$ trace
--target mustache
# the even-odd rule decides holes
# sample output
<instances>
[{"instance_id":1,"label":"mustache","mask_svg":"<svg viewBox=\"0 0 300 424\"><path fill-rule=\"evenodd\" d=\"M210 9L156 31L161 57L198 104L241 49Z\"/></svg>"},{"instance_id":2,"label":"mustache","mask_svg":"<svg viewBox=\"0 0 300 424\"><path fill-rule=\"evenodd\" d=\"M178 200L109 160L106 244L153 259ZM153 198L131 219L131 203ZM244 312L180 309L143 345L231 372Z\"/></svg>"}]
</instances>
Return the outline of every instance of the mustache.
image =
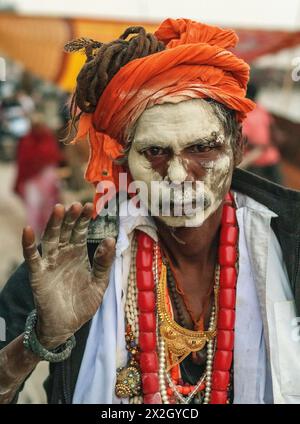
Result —
<instances>
[{"instance_id":1,"label":"mustache","mask_svg":"<svg viewBox=\"0 0 300 424\"><path fill-rule=\"evenodd\" d=\"M213 201L210 193L205 189L203 182L198 181L194 182L190 181L177 184L175 183L164 182L160 181L160 182L155 181L151 183L151 194L150 199L148 189L146 194L142 189L139 193L140 198L146 203L148 210L150 206L151 212L157 215L170 216L177 216L190 215L192 216L196 213L203 212L212 205Z\"/></svg>"},{"instance_id":2,"label":"mustache","mask_svg":"<svg viewBox=\"0 0 300 424\"><path fill-rule=\"evenodd\" d=\"M171 196L167 193L163 193L159 199L159 204L160 208L170 206L171 209L178 207L196 208L197 207L205 210L211 206L212 202L210 196L206 193L199 194L193 193L192 195L182 196Z\"/></svg>"}]
</instances>

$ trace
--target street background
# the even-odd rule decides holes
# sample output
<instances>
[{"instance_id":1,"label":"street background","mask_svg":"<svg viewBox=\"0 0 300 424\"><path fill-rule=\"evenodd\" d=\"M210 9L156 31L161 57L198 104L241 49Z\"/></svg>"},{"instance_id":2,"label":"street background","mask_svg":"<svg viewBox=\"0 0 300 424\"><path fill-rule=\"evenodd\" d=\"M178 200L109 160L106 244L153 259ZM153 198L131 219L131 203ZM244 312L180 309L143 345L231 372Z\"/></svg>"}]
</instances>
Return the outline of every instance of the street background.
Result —
<instances>
[{"instance_id":1,"label":"street background","mask_svg":"<svg viewBox=\"0 0 300 424\"><path fill-rule=\"evenodd\" d=\"M300 190L300 0L272 0L244 2L236 0L187 0L183 2L176 0L134 0L86 1L53 0L49 2L34 0L0 0L0 258L0 290L22 260L21 238L22 228L30 222L40 237L53 205L59 201L67 206L76 200L84 202L93 198L93 189L84 182L84 171L89 153L87 144L80 144L75 147L67 146L61 141L65 136L69 118L68 108L77 73L84 61L84 55L66 55L63 51L64 44L71 39L85 36L105 42L115 39L128 25L143 24L149 31L153 31L162 19L184 17L225 27L233 27L239 35L240 43L236 53L251 64L251 82L248 94L258 102L258 108L245 125L244 134L248 139L248 146L242 167L293 189ZM41 363L27 384L19 399L20 403L45 403L45 397L41 384L47 374L47 363Z\"/></svg>"}]
</instances>

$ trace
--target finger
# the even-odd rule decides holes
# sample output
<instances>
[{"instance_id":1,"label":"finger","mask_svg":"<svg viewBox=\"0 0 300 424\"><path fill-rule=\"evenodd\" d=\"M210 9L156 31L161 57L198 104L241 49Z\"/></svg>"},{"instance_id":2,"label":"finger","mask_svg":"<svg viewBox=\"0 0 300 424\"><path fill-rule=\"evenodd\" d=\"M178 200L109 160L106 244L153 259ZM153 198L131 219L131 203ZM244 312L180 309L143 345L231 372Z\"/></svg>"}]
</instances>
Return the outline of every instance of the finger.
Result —
<instances>
[{"instance_id":1,"label":"finger","mask_svg":"<svg viewBox=\"0 0 300 424\"><path fill-rule=\"evenodd\" d=\"M97 283L108 282L109 273L115 254L115 243L116 243L114 238L106 238L98 247L95 253L93 261L92 274L92 280Z\"/></svg>"},{"instance_id":2,"label":"finger","mask_svg":"<svg viewBox=\"0 0 300 424\"><path fill-rule=\"evenodd\" d=\"M44 233L41 241L42 249L42 253L43 257L48 256L52 256L57 250L62 222L65 214L65 209L63 205L57 204L55 206L48 222Z\"/></svg>"},{"instance_id":3,"label":"finger","mask_svg":"<svg viewBox=\"0 0 300 424\"><path fill-rule=\"evenodd\" d=\"M65 214L61 228L60 236L59 240L59 244L64 244L69 243L73 228L79 216L82 211L82 205L78 202L74 202Z\"/></svg>"},{"instance_id":4,"label":"finger","mask_svg":"<svg viewBox=\"0 0 300 424\"><path fill-rule=\"evenodd\" d=\"M89 223L93 213L93 204L91 203L87 203L82 210L80 217L77 220L73 228L70 240L71 243L79 245L82 245L86 243L87 233Z\"/></svg>"},{"instance_id":5,"label":"finger","mask_svg":"<svg viewBox=\"0 0 300 424\"><path fill-rule=\"evenodd\" d=\"M36 246L35 237L33 230L30 226L28 226L23 229L22 239L23 255L23 256L31 274L35 274L41 270L41 258Z\"/></svg>"}]
</instances>

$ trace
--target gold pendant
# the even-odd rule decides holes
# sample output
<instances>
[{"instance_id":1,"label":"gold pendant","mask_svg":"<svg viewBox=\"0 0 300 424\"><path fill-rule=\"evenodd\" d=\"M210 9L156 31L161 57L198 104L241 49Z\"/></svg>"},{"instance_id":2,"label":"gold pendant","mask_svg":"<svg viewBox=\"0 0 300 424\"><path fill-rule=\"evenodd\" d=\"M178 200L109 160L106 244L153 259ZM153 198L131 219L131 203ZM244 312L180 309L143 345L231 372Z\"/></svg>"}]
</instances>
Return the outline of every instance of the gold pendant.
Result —
<instances>
[{"instance_id":1,"label":"gold pendant","mask_svg":"<svg viewBox=\"0 0 300 424\"><path fill-rule=\"evenodd\" d=\"M183 360L192 352L196 352L204 348L207 342L216 336L216 326L210 331L195 331L183 328L173 320L170 316L166 306L167 304L166 300L167 294L167 273L166 266L162 263L161 275L159 279L157 301L158 313L160 320L160 333L165 342L168 354L167 355L167 371ZM214 287L216 300L218 297L218 285ZM217 302L215 301L216 315L217 313Z\"/></svg>"},{"instance_id":2,"label":"gold pendant","mask_svg":"<svg viewBox=\"0 0 300 424\"><path fill-rule=\"evenodd\" d=\"M161 324L160 330L160 334L164 339L169 355L167 358L167 371L177 364L181 362L192 352L196 352L202 350L205 346L208 341L214 338L216 334L216 330L209 332L203 332L203 334L199 334L191 336L185 333L182 327L178 328L174 328L175 326L167 322Z\"/></svg>"},{"instance_id":3,"label":"gold pendant","mask_svg":"<svg viewBox=\"0 0 300 424\"><path fill-rule=\"evenodd\" d=\"M117 370L117 375L115 388L115 392L116 396L120 398L124 398L136 396L141 394L142 390L141 383L141 373L137 358L138 350L130 325L127 325L125 338L126 342L126 347L130 355L130 359L127 365L118 369Z\"/></svg>"},{"instance_id":4,"label":"gold pendant","mask_svg":"<svg viewBox=\"0 0 300 424\"><path fill-rule=\"evenodd\" d=\"M121 368L117 370L117 379L115 389L115 393L117 397L121 398L125 398L140 395L141 393L141 376L139 368L135 365L129 363L129 365L125 367Z\"/></svg>"}]
</instances>

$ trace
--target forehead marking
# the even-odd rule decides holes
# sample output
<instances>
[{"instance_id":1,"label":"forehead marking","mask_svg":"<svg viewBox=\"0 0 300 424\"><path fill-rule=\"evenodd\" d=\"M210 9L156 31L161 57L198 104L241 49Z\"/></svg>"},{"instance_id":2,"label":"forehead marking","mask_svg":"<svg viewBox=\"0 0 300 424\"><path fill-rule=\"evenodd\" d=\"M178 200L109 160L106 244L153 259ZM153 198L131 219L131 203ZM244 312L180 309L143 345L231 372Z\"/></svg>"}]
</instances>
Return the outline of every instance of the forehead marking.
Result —
<instances>
[{"instance_id":1,"label":"forehead marking","mask_svg":"<svg viewBox=\"0 0 300 424\"><path fill-rule=\"evenodd\" d=\"M147 140L151 143L156 143L162 140L164 143L171 140L173 145L183 140L184 142L197 140L208 136L209 133L222 134L222 125L213 110L211 105L206 101L202 99L192 99L174 104L166 103L162 105L157 105L145 110L138 120L135 132L134 139L139 140Z\"/></svg>"}]
</instances>

